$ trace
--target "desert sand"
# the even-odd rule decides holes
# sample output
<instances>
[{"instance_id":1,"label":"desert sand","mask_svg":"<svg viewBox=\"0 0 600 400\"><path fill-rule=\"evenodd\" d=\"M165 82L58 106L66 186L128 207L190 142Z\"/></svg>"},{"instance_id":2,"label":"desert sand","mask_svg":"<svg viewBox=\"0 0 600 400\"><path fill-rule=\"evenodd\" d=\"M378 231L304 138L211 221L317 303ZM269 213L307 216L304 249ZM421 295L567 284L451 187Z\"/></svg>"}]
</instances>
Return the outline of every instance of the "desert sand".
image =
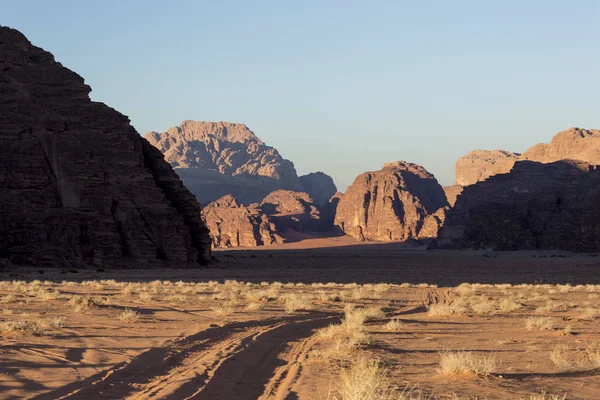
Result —
<instances>
[{"instance_id":1,"label":"desert sand","mask_svg":"<svg viewBox=\"0 0 600 400\"><path fill-rule=\"evenodd\" d=\"M347 238L307 240L279 247L215 252L218 262L203 270L138 270L112 271L25 269L2 273L0 285L1 354L0 389L3 398L68 399L164 398L175 399L344 399L348 398L469 399L595 399L600 391L600 325L598 258L594 255L576 255L568 253L510 253L429 251L389 244L358 244ZM348 390L360 396L362 390L366 397L348 397Z\"/></svg>"}]
</instances>

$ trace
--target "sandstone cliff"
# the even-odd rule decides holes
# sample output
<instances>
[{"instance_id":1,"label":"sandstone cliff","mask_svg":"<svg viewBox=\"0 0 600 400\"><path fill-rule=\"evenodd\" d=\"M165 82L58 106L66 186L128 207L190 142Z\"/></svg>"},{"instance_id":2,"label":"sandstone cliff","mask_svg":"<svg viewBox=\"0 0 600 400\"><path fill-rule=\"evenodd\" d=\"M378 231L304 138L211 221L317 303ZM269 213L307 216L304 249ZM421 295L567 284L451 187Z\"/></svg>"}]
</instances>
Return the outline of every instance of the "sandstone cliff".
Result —
<instances>
[{"instance_id":1,"label":"sandstone cliff","mask_svg":"<svg viewBox=\"0 0 600 400\"><path fill-rule=\"evenodd\" d=\"M322 206L326 204L337 192L337 188L332 178L321 171L304 175L299 178L304 189L314 200L317 205Z\"/></svg>"},{"instance_id":2,"label":"sandstone cliff","mask_svg":"<svg viewBox=\"0 0 600 400\"><path fill-rule=\"evenodd\" d=\"M522 154L514 153L502 150L479 150L473 151L460 158L456 163L456 183L463 186L467 186L486 179L491 176L509 172L516 161L527 160L548 163L561 160L577 160L591 163L596 165L600 164L600 131L577 128L571 128L555 134L550 143L540 143L533 146Z\"/></svg>"},{"instance_id":3,"label":"sandstone cliff","mask_svg":"<svg viewBox=\"0 0 600 400\"><path fill-rule=\"evenodd\" d=\"M443 216L440 210L448 205L444 191L435 178L422 167L415 164L400 161L385 164L382 170L359 175L343 195L338 205L334 224L343 232L360 240L402 241L435 237Z\"/></svg>"},{"instance_id":4,"label":"sandstone cliff","mask_svg":"<svg viewBox=\"0 0 600 400\"><path fill-rule=\"evenodd\" d=\"M475 150L458 159L455 166L456 176L456 184L463 186L467 186L486 179L491 176L496 174L508 172L519 158L520 154L501 150Z\"/></svg>"},{"instance_id":5,"label":"sandstone cliff","mask_svg":"<svg viewBox=\"0 0 600 400\"><path fill-rule=\"evenodd\" d=\"M462 193L463 189L463 186L457 184L449 186L443 187L448 202L450 206L454 206L458 196Z\"/></svg>"},{"instance_id":6,"label":"sandstone cliff","mask_svg":"<svg viewBox=\"0 0 600 400\"><path fill-rule=\"evenodd\" d=\"M528 161L521 161L516 163L510 173L495 175L482 182L465 187L463 192L447 215L445 223L432 247L443 248L488 248L502 250L533 249L559 249L579 251L600 251L600 170L594 165L579 161L562 161L546 164Z\"/></svg>"},{"instance_id":7,"label":"sandstone cliff","mask_svg":"<svg viewBox=\"0 0 600 400\"><path fill-rule=\"evenodd\" d=\"M193 196L182 184L160 152L139 136L126 117L102 103L92 102L89 97L90 88L81 77L56 62L51 54L33 45L18 31L0 26L0 181L0 258L6 258L14 263L68 267L149 267L162 266L193 267L210 259L210 242L208 231L200 219L200 206Z\"/></svg>"},{"instance_id":8,"label":"sandstone cliff","mask_svg":"<svg viewBox=\"0 0 600 400\"><path fill-rule=\"evenodd\" d=\"M228 194L232 195L243 204L259 202L269 193L277 189L303 190L292 162L283 158L277 150L264 144L246 125L226 122L208 122L187 120L163 133L150 132L145 135L146 139L163 153L166 159L174 168L185 184L196 196L201 203L207 203Z\"/></svg>"},{"instance_id":9,"label":"sandstone cliff","mask_svg":"<svg viewBox=\"0 0 600 400\"><path fill-rule=\"evenodd\" d=\"M301 232L314 232L318 230L320 223L320 213L313 199L307 193L284 190L278 190L271 193L263 199L260 205L261 209L268 215L270 219L276 226L278 231L283 232L290 229Z\"/></svg>"},{"instance_id":10,"label":"sandstone cliff","mask_svg":"<svg viewBox=\"0 0 600 400\"><path fill-rule=\"evenodd\" d=\"M213 247L236 247L240 246L247 247L285 243L285 239L278 233L275 224L270 221L268 217L260 208L257 203L249 206L242 206L232 195L227 195L203 207L202 216L210 231Z\"/></svg>"}]
</instances>

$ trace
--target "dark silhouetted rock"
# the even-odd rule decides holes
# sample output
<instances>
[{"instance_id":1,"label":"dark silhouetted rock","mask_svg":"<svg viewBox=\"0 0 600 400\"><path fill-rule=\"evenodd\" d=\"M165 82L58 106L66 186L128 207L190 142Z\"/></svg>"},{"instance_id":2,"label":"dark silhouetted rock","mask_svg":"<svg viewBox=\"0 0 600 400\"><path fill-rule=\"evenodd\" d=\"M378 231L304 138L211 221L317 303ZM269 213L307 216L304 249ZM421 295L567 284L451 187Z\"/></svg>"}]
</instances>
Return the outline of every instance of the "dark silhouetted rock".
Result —
<instances>
[{"instance_id":1,"label":"dark silhouetted rock","mask_svg":"<svg viewBox=\"0 0 600 400\"><path fill-rule=\"evenodd\" d=\"M319 226L319 231L324 232L329 232L338 234L342 233L339 229L334 226L335 217L339 203L344 195L340 192L336 192L321 208L321 222Z\"/></svg>"},{"instance_id":2,"label":"dark silhouetted rock","mask_svg":"<svg viewBox=\"0 0 600 400\"><path fill-rule=\"evenodd\" d=\"M249 206L244 206L238 203L232 195L227 195L211 203L203 208L202 213L203 218L210 231L212 242L214 247L239 247L237 246L250 247L284 243L285 239L278 234L275 226L257 204L252 204Z\"/></svg>"},{"instance_id":3,"label":"dark silhouetted rock","mask_svg":"<svg viewBox=\"0 0 600 400\"><path fill-rule=\"evenodd\" d=\"M299 178L305 192L309 194L319 206L322 206L328 202L337 192L337 188L332 178L328 175L322 172L315 172L304 175Z\"/></svg>"},{"instance_id":4,"label":"dark silhouetted rock","mask_svg":"<svg viewBox=\"0 0 600 400\"><path fill-rule=\"evenodd\" d=\"M441 248L483 248L503 250L534 249L558 249L578 251L600 251L600 170L595 166L586 162L565 160L548 164L526 161L517 161L510 173L495 175L482 182L465 187L452 209L448 212L445 223L432 247Z\"/></svg>"},{"instance_id":5,"label":"dark silhouetted rock","mask_svg":"<svg viewBox=\"0 0 600 400\"><path fill-rule=\"evenodd\" d=\"M210 259L210 242L208 231L200 219L200 206L194 197L183 185L159 151L138 135L126 117L102 103L92 102L89 97L90 89L78 75L56 62L51 54L33 45L18 31L0 26L0 170L0 256L18 264L70 267L159 267L164 266L193 267Z\"/></svg>"},{"instance_id":6,"label":"dark silhouetted rock","mask_svg":"<svg viewBox=\"0 0 600 400\"><path fill-rule=\"evenodd\" d=\"M230 194L243 204L259 202L269 193L277 189L303 190L292 162L281 157L277 150L264 144L246 125L226 122L208 122L187 120L163 133L150 132L145 135L146 139L163 153L186 185L196 196L200 202L204 204Z\"/></svg>"},{"instance_id":7,"label":"dark silhouetted rock","mask_svg":"<svg viewBox=\"0 0 600 400\"><path fill-rule=\"evenodd\" d=\"M435 177L418 165L400 161L392 163L386 163L382 170L359 175L345 193L338 205L334 224L345 233L360 240L403 241L435 237L443 216L439 210L448 206L444 192Z\"/></svg>"},{"instance_id":8,"label":"dark silhouetted rock","mask_svg":"<svg viewBox=\"0 0 600 400\"><path fill-rule=\"evenodd\" d=\"M313 199L307 193L284 190L278 190L271 193L263 199L260 205L262 209L276 225L278 231L283 232L290 229L300 232L317 232L320 224L320 213Z\"/></svg>"}]
</instances>

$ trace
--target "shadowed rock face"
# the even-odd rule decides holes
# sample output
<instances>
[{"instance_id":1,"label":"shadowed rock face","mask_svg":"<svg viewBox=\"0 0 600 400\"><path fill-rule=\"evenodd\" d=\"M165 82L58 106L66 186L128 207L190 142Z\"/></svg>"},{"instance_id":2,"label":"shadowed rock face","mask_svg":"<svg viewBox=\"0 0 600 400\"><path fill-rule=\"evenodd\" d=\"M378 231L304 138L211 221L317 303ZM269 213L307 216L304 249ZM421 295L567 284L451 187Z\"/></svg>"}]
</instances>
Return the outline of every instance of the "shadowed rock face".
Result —
<instances>
[{"instance_id":1,"label":"shadowed rock face","mask_svg":"<svg viewBox=\"0 0 600 400\"><path fill-rule=\"evenodd\" d=\"M275 224L270 221L268 217L260 208L257 203L246 207L242 205L231 195L227 195L209 204L202 210L203 219L210 230L213 247L239 247L237 246L250 247L284 243L285 239L278 233Z\"/></svg>"},{"instance_id":2,"label":"shadowed rock face","mask_svg":"<svg viewBox=\"0 0 600 400\"><path fill-rule=\"evenodd\" d=\"M185 184L196 196L201 203L209 203L229 193L243 204L259 202L270 192L278 189L303 190L292 162L281 157L277 150L266 145L245 125L226 122L208 122L187 120L163 133L150 132L145 135L146 139L163 153L166 159L174 168Z\"/></svg>"},{"instance_id":3,"label":"shadowed rock face","mask_svg":"<svg viewBox=\"0 0 600 400\"><path fill-rule=\"evenodd\" d=\"M278 190L271 193L263 199L260 205L261 209L265 212L277 227L277 231L284 232L289 229L301 232L316 232L320 224L320 213L313 199L307 193L284 190Z\"/></svg>"},{"instance_id":4,"label":"shadowed rock face","mask_svg":"<svg viewBox=\"0 0 600 400\"><path fill-rule=\"evenodd\" d=\"M345 233L360 240L402 241L435 237L443 218L443 208L448 205L444 191L435 178L422 167L415 164L400 161L393 163L387 163L382 170L359 175L343 195L337 207L335 225Z\"/></svg>"},{"instance_id":5,"label":"shadowed rock face","mask_svg":"<svg viewBox=\"0 0 600 400\"><path fill-rule=\"evenodd\" d=\"M126 117L102 103L92 102L89 97L90 88L81 77L56 62L51 54L33 45L18 31L0 26L0 258L7 258L15 263L45 266L159 267L164 266L193 267L210 259L210 243L208 231L200 219L200 206L193 196L183 185L160 152L139 136Z\"/></svg>"},{"instance_id":6,"label":"shadowed rock face","mask_svg":"<svg viewBox=\"0 0 600 400\"><path fill-rule=\"evenodd\" d=\"M600 172L595 165L579 161L562 161L546 164L528 161L521 161L516 163L510 173L496 175L474 185L467 186L458 198L454 207L448 212L445 223L432 247L443 248L490 248L502 250L535 249L558 249L578 251L600 251Z\"/></svg>"},{"instance_id":7,"label":"shadowed rock face","mask_svg":"<svg viewBox=\"0 0 600 400\"><path fill-rule=\"evenodd\" d=\"M316 172L299 177L300 181L305 191L314 199L315 203L321 206L325 205L337 192L337 188L332 178L328 175L322 172Z\"/></svg>"}]
</instances>

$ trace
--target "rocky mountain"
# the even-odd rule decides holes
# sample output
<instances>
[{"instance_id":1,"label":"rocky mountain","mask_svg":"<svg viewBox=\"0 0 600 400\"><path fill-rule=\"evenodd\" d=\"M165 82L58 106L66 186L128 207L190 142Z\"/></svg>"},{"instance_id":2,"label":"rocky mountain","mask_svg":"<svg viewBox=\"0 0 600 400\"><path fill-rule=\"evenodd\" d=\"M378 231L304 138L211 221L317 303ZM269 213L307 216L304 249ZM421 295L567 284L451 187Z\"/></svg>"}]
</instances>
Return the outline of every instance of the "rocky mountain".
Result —
<instances>
[{"instance_id":1,"label":"rocky mountain","mask_svg":"<svg viewBox=\"0 0 600 400\"><path fill-rule=\"evenodd\" d=\"M518 161L509 173L495 175L482 182L465 187L463 192L458 198L455 205L447 214L445 223L432 247L443 248L488 248L502 250L535 249L558 249L580 251L600 251L600 171L597 166L581 161L565 160L546 164L529 161Z\"/></svg>"},{"instance_id":2,"label":"rocky mountain","mask_svg":"<svg viewBox=\"0 0 600 400\"><path fill-rule=\"evenodd\" d=\"M227 195L205 206L202 211L202 217L209 229L213 246L216 247L250 247L284 243L285 239L278 233L275 225L256 203L248 206L242 206L232 195Z\"/></svg>"},{"instance_id":3,"label":"rocky mountain","mask_svg":"<svg viewBox=\"0 0 600 400\"><path fill-rule=\"evenodd\" d=\"M284 190L278 190L271 193L263 199L260 206L264 213L268 215L280 232L284 232L290 229L300 232L317 232L320 224L320 213L318 208L313 199L307 193Z\"/></svg>"},{"instance_id":4,"label":"rocky mountain","mask_svg":"<svg viewBox=\"0 0 600 400\"><path fill-rule=\"evenodd\" d=\"M332 178L328 175L319 171L320 172L311 173L299 177L300 181L304 189L314 200L320 207L324 205L337 193L337 188Z\"/></svg>"},{"instance_id":5,"label":"rocky mountain","mask_svg":"<svg viewBox=\"0 0 600 400\"><path fill-rule=\"evenodd\" d=\"M435 237L439 226L443 219L443 208L448 205L444 191L435 178L421 166L402 161L386 163L382 170L364 173L358 176L339 201L334 223L343 232L360 240L402 241Z\"/></svg>"},{"instance_id":6,"label":"rocky mountain","mask_svg":"<svg viewBox=\"0 0 600 400\"><path fill-rule=\"evenodd\" d=\"M600 165L600 131L577 128L570 128L555 135L549 144L543 143L537 144L528 149L520 158L524 160L528 160L546 163L567 159L584 161L596 165Z\"/></svg>"},{"instance_id":7,"label":"rocky mountain","mask_svg":"<svg viewBox=\"0 0 600 400\"><path fill-rule=\"evenodd\" d=\"M145 138L165 155L165 159L172 165L185 184L196 196L199 201L204 204L215 200L225 195L230 194L243 204L259 202L270 192L281 189L304 191L292 162L283 158L277 150L264 144L246 125L226 122L209 122L188 120L161 133L155 132L146 133Z\"/></svg>"},{"instance_id":8,"label":"rocky mountain","mask_svg":"<svg viewBox=\"0 0 600 400\"><path fill-rule=\"evenodd\" d=\"M336 233L340 233L339 229L334 226L335 217L339 203L343 197L343 194L340 192L336 192L321 208L321 220L319 228L319 231L324 232Z\"/></svg>"},{"instance_id":9,"label":"rocky mountain","mask_svg":"<svg viewBox=\"0 0 600 400\"><path fill-rule=\"evenodd\" d=\"M456 176L456 184L463 186L467 186L486 179L493 175L510 171L514 164L519 158L520 154L502 150L475 150L458 159L455 166Z\"/></svg>"},{"instance_id":10,"label":"rocky mountain","mask_svg":"<svg viewBox=\"0 0 600 400\"><path fill-rule=\"evenodd\" d=\"M473 151L460 158L456 164L456 184L463 186L468 186L484 180L491 176L509 172L517 160L527 160L548 163L561 160L577 160L600 165L600 131L583 129L574 127L557 133L548 144L542 143L534 145L522 154L501 150L479 150Z\"/></svg>"},{"instance_id":11,"label":"rocky mountain","mask_svg":"<svg viewBox=\"0 0 600 400\"><path fill-rule=\"evenodd\" d=\"M200 218L200 206L192 194L187 190L159 151L138 135L126 117L102 103L92 102L89 97L90 88L80 76L56 62L52 54L32 45L19 31L0 26L0 170L0 257L15 263L43 266L78 267L196 267L210 259L210 242L208 231Z\"/></svg>"}]
</instances>

